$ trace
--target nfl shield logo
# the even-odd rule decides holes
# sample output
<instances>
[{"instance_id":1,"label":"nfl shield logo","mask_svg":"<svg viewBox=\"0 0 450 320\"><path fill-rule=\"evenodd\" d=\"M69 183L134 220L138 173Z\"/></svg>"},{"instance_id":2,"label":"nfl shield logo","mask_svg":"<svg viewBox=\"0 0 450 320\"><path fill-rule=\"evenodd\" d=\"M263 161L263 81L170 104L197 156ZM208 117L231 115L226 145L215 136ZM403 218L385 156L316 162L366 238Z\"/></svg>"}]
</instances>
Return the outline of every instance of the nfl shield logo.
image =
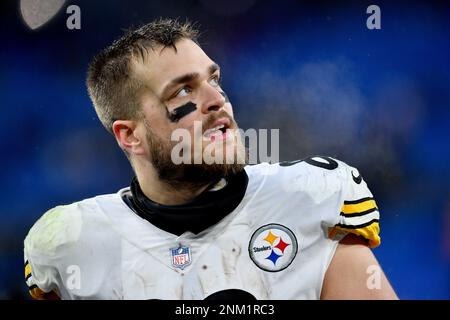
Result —
<instances>
[{"instance_id":1,"label":"nfl shield logo","mask_svg":"<svg viewBox=\"0 0 450 320\"><path fill-rule=\"evenodd\" d=\"M181 246L179 247L170 249L172 258L172 265L177 268L179 268L182 270L187 266L191 264L191 255L190 248L186 246Z\"/></svg>"}]
</instances>

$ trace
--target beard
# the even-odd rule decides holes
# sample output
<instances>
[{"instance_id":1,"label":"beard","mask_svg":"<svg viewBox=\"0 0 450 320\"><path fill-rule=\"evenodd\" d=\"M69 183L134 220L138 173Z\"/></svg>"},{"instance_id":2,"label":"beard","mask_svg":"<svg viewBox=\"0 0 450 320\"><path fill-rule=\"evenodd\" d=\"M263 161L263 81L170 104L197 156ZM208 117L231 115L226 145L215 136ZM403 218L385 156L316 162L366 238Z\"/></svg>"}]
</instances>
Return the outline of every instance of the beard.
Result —
<instances>
[{"instance_id":1,"label":"beard","mask_svg":"<svg viewBox=\"0 0 450 320\"><path fill-rule=\"evenodd\" d=\"M232 163L217 163L207 164L203 162L200 164L193 163L189 164L184 163L176 164L172 161L171 154L174 144L172 141L166 142L154 133L145 118L146 138L149 147L150 155L150 160L157 173L160 180L165 182L173 188L189 188L196 189L200 187L218 182L219 180L236 174L244 170L245 164L236 162ZM229 127L239 128L236 123L225 111L216 115L212 115L205 121L206 127L221 117L228 117L233 125ZM247 156L246 149L239 142L236 146L238 154L242 153L246 154L243 156L247 161Z\"/></svg>"}]
</instances>

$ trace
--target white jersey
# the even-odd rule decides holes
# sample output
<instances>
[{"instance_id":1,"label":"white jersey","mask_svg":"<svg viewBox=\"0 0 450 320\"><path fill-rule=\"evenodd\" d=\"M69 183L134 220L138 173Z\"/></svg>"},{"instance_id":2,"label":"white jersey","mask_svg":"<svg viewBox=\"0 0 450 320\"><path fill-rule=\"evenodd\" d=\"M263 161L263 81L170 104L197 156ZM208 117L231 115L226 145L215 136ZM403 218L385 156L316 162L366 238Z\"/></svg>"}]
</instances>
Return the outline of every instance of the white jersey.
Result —
<instances>
[{"instance_id":1,"label":"white jersey","mask_svg":"<svg viewBox=\"0 0 450 320\"><path fill-rule=\"evenodd\" d=\"M325 274L340 240L349 232L366 237L371 248L379 245L379 212L372 195L357 170L335 159L324 157L315 157L302 161L247 166L248 184L245 195L238 207L216 224L197 234L186 232L178 236L159 229L133 212L122 199L122 194L131 192L127 187L114 194L103 195L51 209L35 223L25 240L25 273L27 284L33 297L42 298L52 290L63 299L202 299L221 291L231 289L243 290L258 299L319 299Z\"/></svg>"}]
</instances>

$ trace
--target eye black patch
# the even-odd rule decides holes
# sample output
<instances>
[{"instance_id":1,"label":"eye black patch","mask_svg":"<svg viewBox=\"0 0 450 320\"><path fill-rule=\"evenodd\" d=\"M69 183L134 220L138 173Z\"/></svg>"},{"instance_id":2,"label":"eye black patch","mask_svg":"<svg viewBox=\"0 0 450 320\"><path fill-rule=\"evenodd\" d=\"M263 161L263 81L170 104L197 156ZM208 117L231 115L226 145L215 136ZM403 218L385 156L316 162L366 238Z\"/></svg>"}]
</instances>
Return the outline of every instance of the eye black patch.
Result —
<instances>
[{"instance_id":1,"label":"eye black patch","mask_svg":"<svg viewBox=\"0 0 450 320\"><path fill-rule=\"evenodd\" d=\"M178 122L181 118L196 110L197 109L196 104L195 104L191 102L186 103L186 104L176 108L172 111L170 113L167 109L167 115L170 121L174 122Z\"/></svg>"},{"instance_id":2,"label":"eye black patch","mask_svg":"<svg viewBox=\"0 0 450 320\"><path fill-rule=\"evenodd\" d=\"M225 102L227 103L230 102L228 97L225 92L221 91L220 90L220 94L225 98Z\"/></svg>"}]
</instances>

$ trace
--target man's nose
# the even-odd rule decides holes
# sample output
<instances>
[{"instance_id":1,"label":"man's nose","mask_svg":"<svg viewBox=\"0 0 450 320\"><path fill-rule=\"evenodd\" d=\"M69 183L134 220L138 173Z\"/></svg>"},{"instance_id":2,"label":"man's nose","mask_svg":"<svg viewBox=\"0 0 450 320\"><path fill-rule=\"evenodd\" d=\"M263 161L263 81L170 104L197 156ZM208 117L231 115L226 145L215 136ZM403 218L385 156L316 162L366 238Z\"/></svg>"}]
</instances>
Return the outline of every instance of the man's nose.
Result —
<instances>
[{"instance_id":1,"label":"man's nose","mask_svg":"<svg viewBox=\"0 0 450 320\"><path fill-rule=\"evenodd\" d=\"M223 108L223 107L225 103L225 99L223 95L219 92L219 89L209 84L205 84L202 93L201 97L203 102L201 104L201 109L202 113L207 114L214 111L218 111Z\"/></svg>"}]
</instances>

